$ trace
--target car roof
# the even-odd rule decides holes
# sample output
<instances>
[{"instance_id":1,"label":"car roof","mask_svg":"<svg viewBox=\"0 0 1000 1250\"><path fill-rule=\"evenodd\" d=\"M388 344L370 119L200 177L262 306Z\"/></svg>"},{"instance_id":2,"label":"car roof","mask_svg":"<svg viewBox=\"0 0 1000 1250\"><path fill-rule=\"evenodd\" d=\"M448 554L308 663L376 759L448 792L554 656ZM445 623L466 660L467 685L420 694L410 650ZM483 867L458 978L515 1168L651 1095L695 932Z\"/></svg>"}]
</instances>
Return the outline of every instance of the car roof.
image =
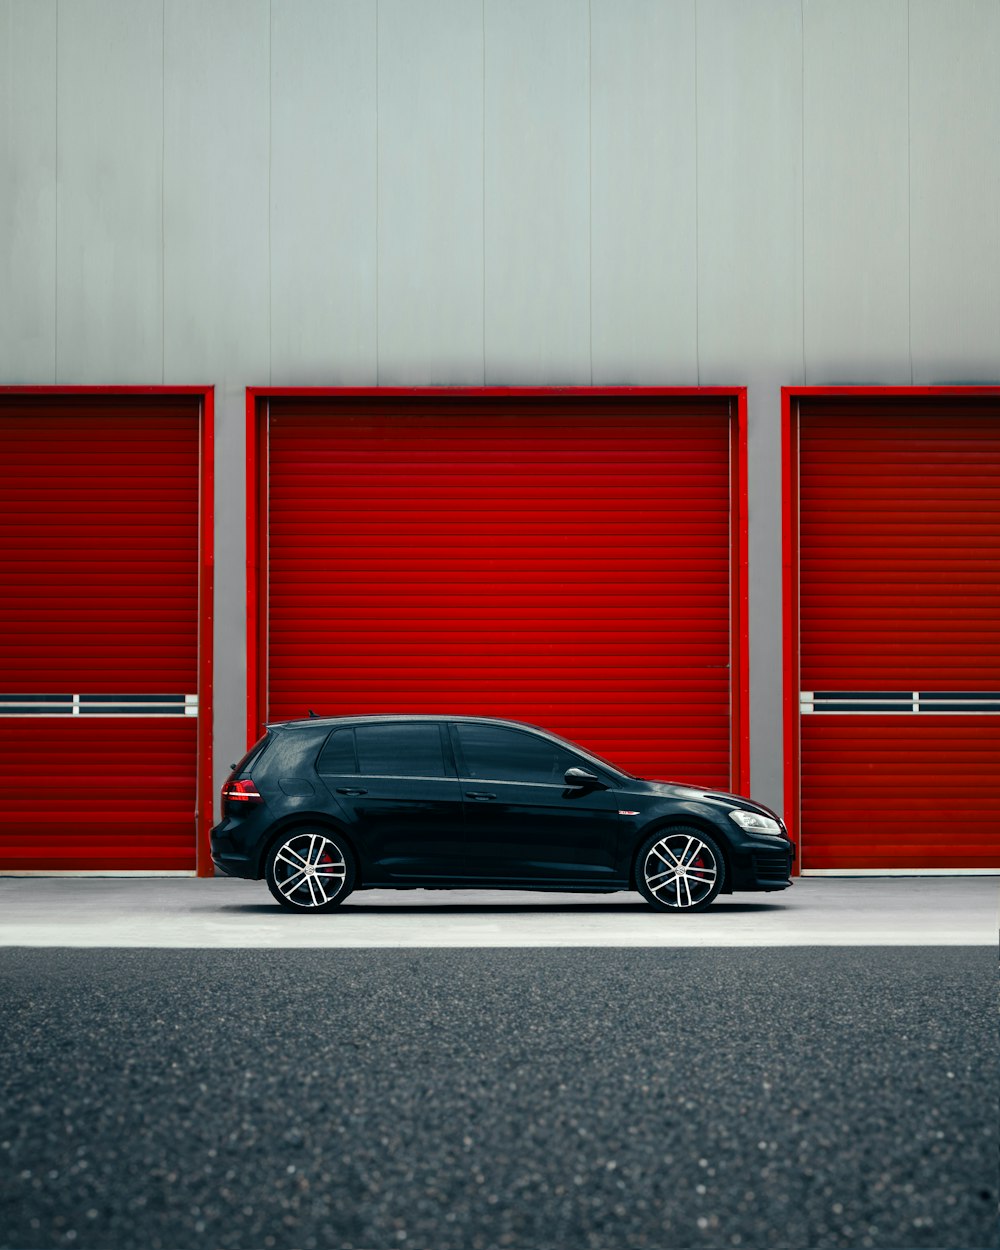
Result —
<instances>
[{"instance_id":1,"label":"car roof","mask_svg":"<svg viewBox=\"0 0 1000 1250\"><path fill-rule=\"evenodd\" d=\"M547 731L538 726L519 721L481 716L455 715L432 713L425 714L415 713L380 713L337 716L332 717L318 716L266 723L267 729L331 728L337 726L371 723L401 723L414 722L455 723L476 723L498 725L531 730L547 735Z\"/></svg>"}]
</instances>

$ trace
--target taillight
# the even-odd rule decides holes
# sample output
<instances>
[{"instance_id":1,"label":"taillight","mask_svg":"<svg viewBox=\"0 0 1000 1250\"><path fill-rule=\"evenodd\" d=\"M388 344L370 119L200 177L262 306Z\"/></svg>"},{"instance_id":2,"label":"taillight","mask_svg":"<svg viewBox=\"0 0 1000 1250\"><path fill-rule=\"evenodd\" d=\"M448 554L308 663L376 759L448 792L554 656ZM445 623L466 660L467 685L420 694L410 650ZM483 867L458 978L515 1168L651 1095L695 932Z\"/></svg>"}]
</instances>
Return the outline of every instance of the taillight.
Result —
<instances>
[{"instance_id":1,"label":"taillight","mask_svg":"<svg viewBox=\"0 0 1000 1250\"><path fill-rule=\"evenodd\" d=\"M225 783L222 789L222 800L247 805L259 804L263 802L261 795L252 779L248 778L239 780L230 780Z\"/></svg>"}]
</instances>

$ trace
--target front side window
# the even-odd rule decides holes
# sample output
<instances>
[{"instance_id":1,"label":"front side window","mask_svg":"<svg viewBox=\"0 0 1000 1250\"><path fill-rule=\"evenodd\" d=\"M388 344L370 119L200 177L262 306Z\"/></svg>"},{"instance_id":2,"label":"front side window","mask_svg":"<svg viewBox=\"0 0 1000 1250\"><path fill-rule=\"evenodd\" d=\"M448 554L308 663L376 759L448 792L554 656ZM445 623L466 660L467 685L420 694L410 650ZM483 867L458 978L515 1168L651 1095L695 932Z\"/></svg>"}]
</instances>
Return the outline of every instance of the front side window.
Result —
<instances>
[{"instance_id":1,"label":"front side window","mask_svg":"<svg viewBox=\"0 0 1000 1250\"><path fill-rule=\"evenodd\" d=\"M448 778L450 774L445 768L440 731L437 724L376 724L356 726L355 736L359 774L365 776L384 776L426 778Z\"/></svg>"},{"instance_id":2,"label":"front side window","mask_svg":"<svg viewBox=\"0 0 1000 1250\"><path fill-rule=\"evenodd\" d=\"M580 765L581 761L569 752L550 742L519 731L500 726L472 724L458 724L456 728L465 763L465 776L471 779L556 784L563 784L566 769Z\"/></svg>"}]
</instances>

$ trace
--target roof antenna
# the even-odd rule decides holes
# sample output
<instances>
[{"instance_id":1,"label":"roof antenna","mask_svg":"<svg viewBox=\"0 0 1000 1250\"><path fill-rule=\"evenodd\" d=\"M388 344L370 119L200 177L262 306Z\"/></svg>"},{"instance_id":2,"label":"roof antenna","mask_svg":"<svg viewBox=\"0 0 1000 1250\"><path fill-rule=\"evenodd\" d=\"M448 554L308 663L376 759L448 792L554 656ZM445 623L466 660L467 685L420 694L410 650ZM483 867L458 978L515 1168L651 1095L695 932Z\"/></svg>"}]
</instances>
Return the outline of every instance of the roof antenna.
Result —
<instances>
[{"instance_id":1,"label":"roof antenna","mask_svg":"<svg viewBox=\"0 0 1000 1250\"><path fill-rule=\"evenodd\" d=\"M308 714L310 719L311 718L316 718L317 715L314 710L310 708Z\"/></svg>"}]
</instances>

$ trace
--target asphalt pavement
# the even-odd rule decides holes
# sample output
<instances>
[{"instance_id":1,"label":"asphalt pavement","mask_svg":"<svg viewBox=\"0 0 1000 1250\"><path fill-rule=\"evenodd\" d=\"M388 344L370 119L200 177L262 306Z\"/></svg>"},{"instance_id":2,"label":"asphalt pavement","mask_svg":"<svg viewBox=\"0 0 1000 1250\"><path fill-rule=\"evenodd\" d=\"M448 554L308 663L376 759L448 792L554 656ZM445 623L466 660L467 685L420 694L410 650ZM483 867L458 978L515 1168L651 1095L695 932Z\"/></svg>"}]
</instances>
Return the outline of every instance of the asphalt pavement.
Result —
<instances>
[{"instance_id":1,"label":"asphalt pavement","mask_svg":"<svg viewBox=\"0 0 1000 1250\"><path fill-rule=\"evenodd\" d=\"M0 1071L0 1248L130 1247L422 1248L441 1250L745 1247L794 1250L840 1247L975 1248L997 1246L995 950L974 946L645 947L536 949L81 949L8 947L0 952L4 1061Z\"/></svg>"}]
</instances>

